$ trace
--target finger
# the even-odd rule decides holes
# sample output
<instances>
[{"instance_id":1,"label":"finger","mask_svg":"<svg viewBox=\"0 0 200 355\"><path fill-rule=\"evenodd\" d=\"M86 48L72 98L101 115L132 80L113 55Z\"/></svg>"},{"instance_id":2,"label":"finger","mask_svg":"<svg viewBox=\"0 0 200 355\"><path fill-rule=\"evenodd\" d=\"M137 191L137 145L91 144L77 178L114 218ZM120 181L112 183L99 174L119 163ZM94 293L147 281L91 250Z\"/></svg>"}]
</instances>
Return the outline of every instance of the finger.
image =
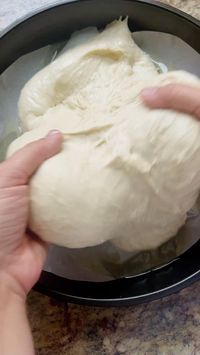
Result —
<instances>
[{"instance_id":1,"label":"finger","mask_svg":"<svg viewBox=\"0 0 200 355\"><path fill-rule=\"evenodd\" d=\"M38 269L42 270L42 269L44 265L47 257L48 249L49 245L45 243L38 239L39 240L30 240L30 243L32 251L34 252L37 259L37 265Z\"/></svg>"},{"instance_id":2,"label":"finger","mask_svg":"<svg viewBox=\"0 0 200 355\"><path fill-rule=\"evenodd\" d=\"M49 132L47 136L34 142L30 143L21 149L16 152L7 160L0 165L0 188L23 185L27 184L28 181L31 176L42 163L44 161L59 152L61 148L62 140L62 134L58 131L54 130Z\"/></svg>"},{"instance_id":3,"label":"finger","mask_svg":"<svg viewBox=\"0 0 200 355\"><path fill-rule=\"evenodd\" d=\"M151 88L144 89L141 93L142 98L145 104L153 108L167 108L172 109L193 115L195 117L200 120L200 89L195 87L191 87L187 85L174 84L170 84L163 87Z\"/></svg>"},{"instance_id":4,"label":"finger","mask_svg":"<svg viewBox=\"0 0 200 355\"><path fill-rule=\"evenodd\" d=\"M33 231L28 230L27 234L26 234L29 239L29 241L32 247L32 250L34 247L34 251L36 255L39 260L38 259L37 264L39 267L38 263L39 261L41 268L42 268L46 259L49 247L49 245L45 242L43 241L32 232Z\"/></svg>"}]
</instances>

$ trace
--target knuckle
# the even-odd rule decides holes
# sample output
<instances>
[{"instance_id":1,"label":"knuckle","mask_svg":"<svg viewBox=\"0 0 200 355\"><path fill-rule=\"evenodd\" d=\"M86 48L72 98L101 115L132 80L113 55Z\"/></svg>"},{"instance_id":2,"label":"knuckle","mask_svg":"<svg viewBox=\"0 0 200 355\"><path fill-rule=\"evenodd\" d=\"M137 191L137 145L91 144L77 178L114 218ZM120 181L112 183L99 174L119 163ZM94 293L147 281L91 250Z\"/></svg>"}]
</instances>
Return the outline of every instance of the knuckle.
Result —
<instances>
[{"instance_id":1,"label":"knuckle","mask_svg":"<svg viewBox=\"0 0 200 355\"><path fill-rule=\"evenodd\" d=\"M14 170L12 167L9 167L7 174L8 177L11 183L19 185L27 183L26 182L27 176L27 172L25 167L20 167L22 166L18 167L17 166Z\"/></svg>"},{"instance_id":2,"label":"knuckle","mask_svg":"<svg viewBox=\"0 0 200 355\"><path fill-rule=\"evenodd\" d=\"M179 86L175 84L169 84L167 85L162 88L161 89L161 98L166 101L165 102L169 103L175 99L180 93L180 89L181 90Z\"/></svg>"},{"instance_id":3,"label":"knuckle","mask_svg":"<svg viewBox=\"0 0 200 355\"><path fill-rule=\"evenodd\" d=\"M28 147L31 149L40 150L42 147L44 143L44 138L39 138L41 139L35 140L27 144L27 148Z\"/></svg>"}]
</instances>

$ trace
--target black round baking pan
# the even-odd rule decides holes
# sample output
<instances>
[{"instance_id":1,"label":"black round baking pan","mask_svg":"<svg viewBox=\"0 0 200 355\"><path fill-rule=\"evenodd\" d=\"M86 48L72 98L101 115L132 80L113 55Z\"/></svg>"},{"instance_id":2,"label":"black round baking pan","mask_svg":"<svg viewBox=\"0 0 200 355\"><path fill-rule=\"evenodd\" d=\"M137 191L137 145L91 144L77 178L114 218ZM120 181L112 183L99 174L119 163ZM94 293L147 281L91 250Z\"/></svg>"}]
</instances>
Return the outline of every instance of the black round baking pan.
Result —
<instances>
[{"instance_id":1,"label":"black round baking pan","mask_svg":"<svg viewBox=\"0 0 200 355\"><path fill-rule=\"evenodd\" d=\"M200 22L186 14L169 6L161 4L156 1L122 0L75 0L44 8L17 22L1 34L0 43L0 74L22 55L49 44L54 43L68 38L73 31L90 26L102 27L113 20L123 16L128 16L130 29L134 31L141 31L146 30L170 33L179 37L200 53ZM133 277L119 279L106 282L87 282L71 280L59 277L48 272L43 272L40 279L35 288L43 293L75 303L102 306L122 306L154 300L178 291L200 278L200 241L179 257L168 264Z\"/></svg>"},{"instance_id":2,"label":"black round baking pan","mask_svg":"<svg viewBox=\"0 0 200 355\"><path fill-rule=\"evenodd\" d=\"M132 277L118 279L113 281L103 282L90 282L69 280L52 274L47 272L43 272L39 281L35 287L35 289L39 291L62 300L66 300L73 303L100 306L122 306L136 304L151 301L171 294L176 292L198 280L200 277L200 263L199 259L200 251L200 241L199 241L180 257L162 267L156 268L140 275Z\"/></svg>"}]
</instances>

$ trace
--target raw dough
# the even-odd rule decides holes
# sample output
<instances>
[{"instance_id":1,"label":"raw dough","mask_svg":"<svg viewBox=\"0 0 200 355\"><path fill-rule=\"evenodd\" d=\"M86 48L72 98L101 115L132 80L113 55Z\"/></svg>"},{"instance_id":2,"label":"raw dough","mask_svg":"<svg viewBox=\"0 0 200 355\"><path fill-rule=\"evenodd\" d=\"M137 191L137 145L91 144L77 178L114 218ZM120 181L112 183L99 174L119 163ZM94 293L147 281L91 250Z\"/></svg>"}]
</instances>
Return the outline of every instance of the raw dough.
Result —
<instances>
[{"instance_id":1,"label":"raw dough","mask_svg":"<svg viewBox=\"0 0 200 355\"><path fill-rule=\"evenodd\" d=\"M30 184L30 226L33 231L46 241L72 248L79 248L97 245L109 240L117 246L128 251L136 251L155 248L174 235L185 221L187 212L194 204L198 195L200 184L200 123L188 115L168 110L151 110L144 106L140 99L140 92L143 87L155 85L164 85L171 82L181 82L200 87L199 79L185 72L172 72L165 74L158 74L149 56L141 51L134 42L126 21L114 21L100 34L96 34L84 43L68 49L53 62L34 76L23 88L19 102L20 119L25 133L10 145L8 156L29 142L42 137L52 128L60 129L64 135L64 141L62 151L44 163L32 178Z\"/></svg>"}]
</instances>

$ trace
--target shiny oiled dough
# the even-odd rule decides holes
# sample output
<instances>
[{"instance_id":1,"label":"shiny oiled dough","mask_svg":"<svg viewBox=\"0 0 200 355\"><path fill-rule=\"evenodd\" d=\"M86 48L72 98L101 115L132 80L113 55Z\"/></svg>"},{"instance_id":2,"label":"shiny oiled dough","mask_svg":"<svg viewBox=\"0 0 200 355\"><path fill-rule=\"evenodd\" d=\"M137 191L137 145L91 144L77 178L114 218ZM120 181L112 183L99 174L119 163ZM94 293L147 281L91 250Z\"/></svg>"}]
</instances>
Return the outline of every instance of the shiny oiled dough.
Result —
<instances>
[{"instance_id":1,"label":"shiny oiled dough","mask_svg":"<svg viewBox=\"0 0 200 355\"><path fill-rule=\"evenodd\" d=\"M22 126L26 132L11 144L8 151L8 156L24 145L43 136L51 129L56 128L63 132L64 140L61 152L43 163L30 181L30 228L44 240L60 245L72 248L79 248L97 245L109 240L118 247L128 251L137 251L155 248L174 235L185 221L187 212L194 204L198 195L200 186L200 123L188 115L168 110L151 110L144 106L140 98L141 89L147 86L162 85L173 82L179 82L200 87L200 80L187 72L171 72L159 75L149 56L140 50L134 42L126 21L114 21L101 33L96 34L85 42L66 50L53 62L34 76L22 90L19 102L19 113Z\"/></svg>"}]
</instances>

